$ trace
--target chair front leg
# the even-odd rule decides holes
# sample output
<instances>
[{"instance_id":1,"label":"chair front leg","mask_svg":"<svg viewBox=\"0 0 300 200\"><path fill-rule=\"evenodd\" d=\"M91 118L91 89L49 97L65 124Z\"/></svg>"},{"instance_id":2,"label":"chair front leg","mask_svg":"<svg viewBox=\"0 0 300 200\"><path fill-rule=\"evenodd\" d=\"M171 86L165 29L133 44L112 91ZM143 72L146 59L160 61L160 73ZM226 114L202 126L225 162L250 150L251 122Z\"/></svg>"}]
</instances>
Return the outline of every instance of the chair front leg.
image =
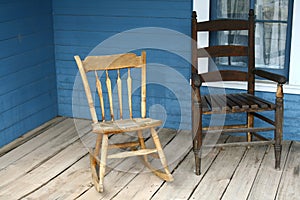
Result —
<instances>
[{"instance_id":1,"label":"chair front leg","mask_svg":"<svg viewBox=\"0 0 300 200\"><path fill-rule=\"evenodd\" d=\"M202 137L202 105L200 93L200 89L198 88L194 88L195 93L193 94L192 103L192 129L193 145L193 149L195 160L195 173L196 175L200 175L201 173L201 157Z\"/></svg>"},{"instance_id":2,"label":"chair front leg","mask_svg":"<svg viewBox=\"0 0 300 200\"><path fill-rule=\"evenodd\" d=\"M282 141L283 123L283 91L282 84L278 84L277 88L276 99L275 121L276 126L275 133L275 143L274 147L275 155L275 167L276 169L280 169L280 165L282 146Z\"/></svg>"},{"instance_id":3,"label":"chair front leg","mask_svg":"<svg viewBox=\"0 0 300 200\"><path fill-rule=\"evenodd\" d=\"M99 171L99 183L98 188L96 188L98 192L103 192L104 190L104 180L106 164L107 157L108 141L108 135L104 133L102 141L101 154L100 164Z\"/></svg>"},{"instance_id":4,"label":"chair front leg","mask_svg":"<svg viewBox=\"0 0 300 200\"><path fill-rule=\"evenodd\" d=\"M102 134L98 134L94 150L90 150L90 163L92 176L92 180L95 187L96 188L98 188L99 180L99 176L97 172L97 166L99 162L96 160L100 160L96 158L100 157L99 156L99 152L101 147L102 139Z\"/></svg>"}]
</instances>

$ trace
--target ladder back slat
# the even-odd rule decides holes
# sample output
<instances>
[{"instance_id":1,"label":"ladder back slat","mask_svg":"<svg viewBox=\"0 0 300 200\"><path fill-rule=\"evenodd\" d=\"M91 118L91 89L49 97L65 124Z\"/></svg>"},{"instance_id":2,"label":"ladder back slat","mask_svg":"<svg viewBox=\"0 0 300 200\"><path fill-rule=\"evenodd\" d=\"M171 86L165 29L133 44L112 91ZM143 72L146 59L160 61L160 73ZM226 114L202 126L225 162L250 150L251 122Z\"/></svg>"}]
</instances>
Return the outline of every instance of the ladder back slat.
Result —
<instances>
[{"instance_id":1,"label":"ladder back slat","mask_svg":"<svg viewBox=\"0 0 300 200\"><path fill-rule=\"evenodd\" d=\"M110 109L111 119L114 120L113 104L112 98L112 94L111 81L109 77L108 70L106 70L106 84L108 93L109 103Z\"/></svg>"},{"instance_id":2,"label":"ladder back slat","mask_svg":"<svg viewBox=\"0 0 300 200\"><path fill-rule=\"evenodd\" d=\"M232 45L226 45L228 46L222 45L218 45L220 46L212 46L198 49L197 51L198 58L215 57L222 57L239 56L248 56L248 47L244 46Z\"/></svg>"},{"instance_id":3,"label":"ladder back slat","mask_svg":"<svg viewBox=\"0 0 300 200\"><path fill-rule=\"evenodd\" d=\"M132 53L128 53L126 54L107 55L105 56L89 56L85 58L83 62L84 68L86 72L93 70L113 70L131 67L135 67L137 68L141 67L141 63L140 58L135 55L137 54Z\"/></svg>"},{"instance_id":4,"label":"ladder back slat","mask_svg":"<svg viewBox=\"0 0 300 200\"><path fill-rule=\"evenodd\" d=\"M120 76L120 70L118 69L117 85L118 89L118 95L119 103L120 115L120 119L123 119L123 112L122 97L122 82Z\"/></svg>"},{"instance_id":5,"label":"ladder back slat","mask_svg":"<svg viewBox=\"0 0 300 200\"><path fill-rule=\"evenodd\" d=\"M132 81L130 73L130 69L128 67L128 76L127 81L128 95L128 99L129 113L129 117L132 118L132 95L131 97L132 93Z\"/></svg>"},{"instance_id":6,"label":"ladder back slat","mask_svg":"<svg viewBox=\"0 0 300 200\"><path fill-rule=\"evenodd\" d=\"M95 71L96 82L96 86L99 98L100 104L102 115L102 121L105 121L105 112L104 105L103 94L102 85L99 79L97 71Z\"/></svg>"},{"instance_id":7,"label":"ladder back slat","mask_svg":"<svg viewBox=\"0 0 300 200\"><path fill-rule=\"evenodd\" d=\"M198 22L196 27L197 29L197 31L217 31L236 30L248 30L249 26L249 22L247 20L229 19L217 19L219 20L206 21L202 22Z\"/></svg>"}]
</instances>

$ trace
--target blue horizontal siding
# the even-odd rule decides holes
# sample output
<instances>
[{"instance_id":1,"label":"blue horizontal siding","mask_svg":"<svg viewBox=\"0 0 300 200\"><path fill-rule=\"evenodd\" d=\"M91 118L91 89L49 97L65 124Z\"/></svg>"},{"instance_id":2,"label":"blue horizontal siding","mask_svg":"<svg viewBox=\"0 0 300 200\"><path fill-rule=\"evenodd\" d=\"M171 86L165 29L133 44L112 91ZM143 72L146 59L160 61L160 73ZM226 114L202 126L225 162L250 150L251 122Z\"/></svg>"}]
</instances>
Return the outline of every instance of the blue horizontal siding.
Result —
<instances>
[{"instance_id":1,"label":"blue horizontal siding","mask_svg":"<svg viewBox=\"0 0 300 200\"><path fill-rule=\"evenodd\" d=\"M124 31L130 30L134 32L137 28L154 27L158 27L168 29L189 35L190 31L190 19L192 7L192 0L186 0L123 0L101 1L93 0L88 3L82 0L76 1L69 0L65 1L53 0L53 11L56 60L58 107L60 115L69 116L84 117L91 118L87 110L86 101L80 99L74 103L76 110L80 110L80 116L72 111L72 102L73 86L78 70L73 57L75 55L80 55L82 59L89 54L94 48L102 42ZM182 106L187 110L190 104L189 91L184 91L180 90L181 85L171 78L167 77L170 83L174 81L174 91L162 86L154 85L150 85L147 89L147 109L159 104L167 111L168 115L165 126L172 128L177 128L182 116L177 97L172 93L187 93L187 98L185 98ZM171 53L164 49L157 49L149 48L154 42L155 35L151 34L142 34L128 35L125 43L130 44L138 43L137 48L144 46L147 52L147 63L158 63L171 68L177 73L188 79L190 72L189 61ZM189 58L190 42L185 42L172 37L172 35L157 34L156 38L167 43L170 51L179 52ZM123 45L124 41L120 41L115 44L106 46L105 50L100 53L104 54L119 53L128 51L128 45ZM184 117L186 124L190 123L190 116ZM131 49L139 55L142 49ZM133 95L133 102L139 103L139 99ZM148 74L148 81L151 82L151 76L156 76ZM83 92L82 98L86 98ZM136 111L139 112L139 105ZM151 69L151 64L147 66Z\"/></svg>"},{"instance_id":2,"label":"blue horizontal siding","mask_svg":"<svg viewBox=\"0 0 300 200\"><path fill-rule=\"evenodd\" d=\"M7 39L19 37L21 36L19 34L25 35L29 35L40 30L52 29L52 16L48 14L43 14L35 16L33 16L25 18L21 18L14 20L4 22L0 23L0 30L7 30L5 31L1 31L0 34L0 41Z\"/></svg>"},{"instance_id":3,"label":"blue horizontal siding","mask_svg":"<svg viewBox=\"0 0 300 200\"><path fill-rule=\"evenodd\" d=\"M25 133L40 125L45 122L49 121L50 120L55 116L57 115L57 105L53 104L52 105L41 110L35 113L20 121L16 124L14 126L10 126L5 129L1 131L0 138L0 146L2 146L12 141L21 136Z\"/></svg>"},{"instance_id":4,"label":"blue horizontal siding","mask_svg":"<svg viewBox=\"0 0 300 200\"><path fill-rule=\"evenodd\" d=\"M54 15L73 15L88 16L92 15L99 16L114 16L141 17L145 18L147 17L152 18L156 18L160 17L165 18L165 17L174 18L186 18L186 13L191 11L191 1L183 0L179 1L165 0L154 1L150 0L134 0L130 1L126 0L126 2L122 0L104 1L93 1L89 3L85 3L84 1L54 1ZM173 14L176 10L176 15Z\"/></svg>"},{"instance_id":5,"label":"blue horizontal siding","mask_svg":"<svg viewBox=\"0 0 300 200\"><path fill-rule=\"evenodd\" d=\"M44 1L32 0L25 1L21 0L0 2L0 79L1 83L0 88L0 147L10 142L19 137L28 131L49 120L57 115L57 101L56 78L54 50L53 24L52 15L52 5L51 0Z\"/></svg>"},{"instance_id":6,"label":"blue horizontal siding","mask_svg":"<svg viewBox=\"0 0 300 200\"><path fill-rule=\"evenodd\" d=\"M1 78L10 74L18 72L19 70L23 70L29 67L35 66L39 64L39 63L43 63L50 60L53 60L53 53L54 49L53 46L49 45L50 46L45 46L29 50L16 55L1 59L0 68L0 76ZM22 65L19 65L20 61L22 61ZM34 57L36 59L31 59ZM6 66L10 66L11 67L6 67Z\"/></svg>"},{"instance_id":7,"label":"blue horizontal siding","mask_svg":"<svg viewBox=\"0 0 300 200\"><path fill-rule=\"evenodd\" d=\"M41 1L39 0L29 0L25 1L17 0L16 1L12 1L0 2L0 23L14 20L18 20L24 18L41 15L46 13L51 16L52 10L52 4L50 0Z\"/></svg>"}]
</instances>

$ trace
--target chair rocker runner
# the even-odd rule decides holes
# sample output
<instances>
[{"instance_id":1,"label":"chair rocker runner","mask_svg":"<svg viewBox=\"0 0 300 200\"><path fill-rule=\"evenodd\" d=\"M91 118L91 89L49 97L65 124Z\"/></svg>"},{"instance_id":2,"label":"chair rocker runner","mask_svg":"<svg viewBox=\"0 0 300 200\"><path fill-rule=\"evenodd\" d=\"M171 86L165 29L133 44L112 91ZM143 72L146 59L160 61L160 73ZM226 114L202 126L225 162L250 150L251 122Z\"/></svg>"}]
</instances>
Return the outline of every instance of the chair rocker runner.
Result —
<instances>
[{"instance_id":1,"label":"chair rocker runner","mask_svg":"<svg viewBox=\"0 0 300 200\"><path fill-rule=\"evenodd\" d=\"M282 76L255 68L254 40L255 42L254 33L255 28L254 19L254 11L250 9L248 20L236 20L224 19L201 22L197 22L195 10L192 16L192 38L196 41L192 45L192 86L194 93L192 96L192 130L194 135L193 142L193 148L195 156L196 174L199 175L201 166L201 149L204 148L203 143L203 134L232 133L241 133L245 132L247 141L231 144L219 144L216 146L246 146L258 144L273 144L275 152L275 168L279 170L280 166L283 118L283 89L282 85L286 82L286 78ZM206 32L229 31L244 30L248 33L248 46L239 46L235 44L212 46L201 48L197 48L197 33L202 32ZM248 67L247 71L227 70L212 71L204 73L198 72L198 58L205 58L228 57L229 60L232 57L243 56L247 57L247 61ZM201 87L203 82L214 82L216 81L246 81L248 86L247 93L229 94L221 94L201 95ZM202 120L202 115L221 114L231 114L234 113L246 113L246 123L244 124L209 127L203 127ZM277 83L276 99L274 104L255 95L255 75ZM257 133L266 131L274 131L274 138L270 140ZM254 127L254 118L261 120L269 125L266 127ZM275 120L259 113L265 111L274 111ZM253 141L253 136L262 141Z\"/></svg>"},{"instance_id":2,"label":"chair rocker runner","mask_svg":"<svg viewBox=\"0 0 300 200\"><path fill-rule=\"evenodd\" d=\"M104 178L107 159L114 158L123 158L133 156L142 156L145 164L152 172L164 180L169 181L174 180L168 168L166 159L159 139L155 128L163 123L159 120L146 118L146 54L143 50L141 56L131 53L102 56L88 56L82 61L78 55L74 57L76 61L83 83L92 119L92 131L97 134L96 144L94 149L90 151L90 161L93 184L98 192L103 192L104 188ZM133 118L132 99L132 79L130 71L134 68L139 68L141 72L141 118ZM99 122L94 103L87 76L87 72L95 71L96 86L103 119ZM109 135L124 133L127 132L136 132L138 140L131 142L127 142L115 144L109 144ZM120 73L121 70L127 70L127 78L126 82L127 86L129 118L123 120L123 103L122 98L127 92L122 93L122 86L123 82ZM119 110L119 119L115 119L113 101L112 86L112 82L109 74L114 72L111 71L115 71L117 75L116 82L118 96ZM99 77L97 71L102 71L106 77L105 83L107 91L108 101L111 119L107 120L105 116L104 98L105 92ZM148 160L147 155L156 153L162 164L162 170L154 169ZM150 130L151 135L156 148L150 149L146 147L143 135L144 130ZM129 148L131 150L108 155L108 150L114 148Z\"/></svg>"}]
</instances>

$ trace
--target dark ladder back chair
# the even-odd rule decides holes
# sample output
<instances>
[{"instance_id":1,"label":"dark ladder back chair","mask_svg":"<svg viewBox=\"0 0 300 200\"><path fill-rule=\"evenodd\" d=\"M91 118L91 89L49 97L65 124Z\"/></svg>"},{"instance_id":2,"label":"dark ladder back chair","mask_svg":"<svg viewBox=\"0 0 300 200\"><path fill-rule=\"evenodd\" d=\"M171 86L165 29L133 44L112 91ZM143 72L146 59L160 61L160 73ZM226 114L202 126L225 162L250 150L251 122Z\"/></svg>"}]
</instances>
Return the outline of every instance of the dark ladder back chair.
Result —
<instances>
[{"instance_id":1,"label":"dark ladder back chair","mask_svg":"<svg viewBox=\"0 0 300 200\"><path fill-rule=\"evenodd\" d=\"M282 86L286 81L285 77L255 68L254 39L255 26L254 19L254 11L250 9L248 20L234 20L226 19L201 22L197 22L196 13L194 10L192 17L192 36L193 40L197 41L197 32L209 32L239 30L246 30L248 33L248 46L242 46L230 44L226 45L212 46L201 48L197 48L197 42L193 42L192 47L192 86L194 93L192 96L192 112L193 150L195 155L196 173L199 176L201 165L201 150L204 146L202 145L203 135L208 134L229 133L241 133L245 132L247 136L247 141L229 144L219 144L215 146L248 146L256 144L274 144L275 154L275 168L280 168L283 115L283 91ZM198 72L198 58L211 57L211 58L222 57L230 57L233 56L247 56L248 71L226 70L222 70L203 73ZM223 94L201 95L201 87L203 82L214 82L216 81L243 81L247 82L247 92L235 94ZM202 120L202 115L221 114L229 114L232 113L247 113L246 124L209 127L203 127ZM255 76L277 82L276 102L272 103L256 96L255 95ZM270 124L266 127L254 127L254 117ZM257 132L274 131L274 139L271 140L264 137ZM275 120L264 116L258 113L266 111L275 111ZM262 141L253 141L253 136Z\"/></svg>"}]
</instances>

